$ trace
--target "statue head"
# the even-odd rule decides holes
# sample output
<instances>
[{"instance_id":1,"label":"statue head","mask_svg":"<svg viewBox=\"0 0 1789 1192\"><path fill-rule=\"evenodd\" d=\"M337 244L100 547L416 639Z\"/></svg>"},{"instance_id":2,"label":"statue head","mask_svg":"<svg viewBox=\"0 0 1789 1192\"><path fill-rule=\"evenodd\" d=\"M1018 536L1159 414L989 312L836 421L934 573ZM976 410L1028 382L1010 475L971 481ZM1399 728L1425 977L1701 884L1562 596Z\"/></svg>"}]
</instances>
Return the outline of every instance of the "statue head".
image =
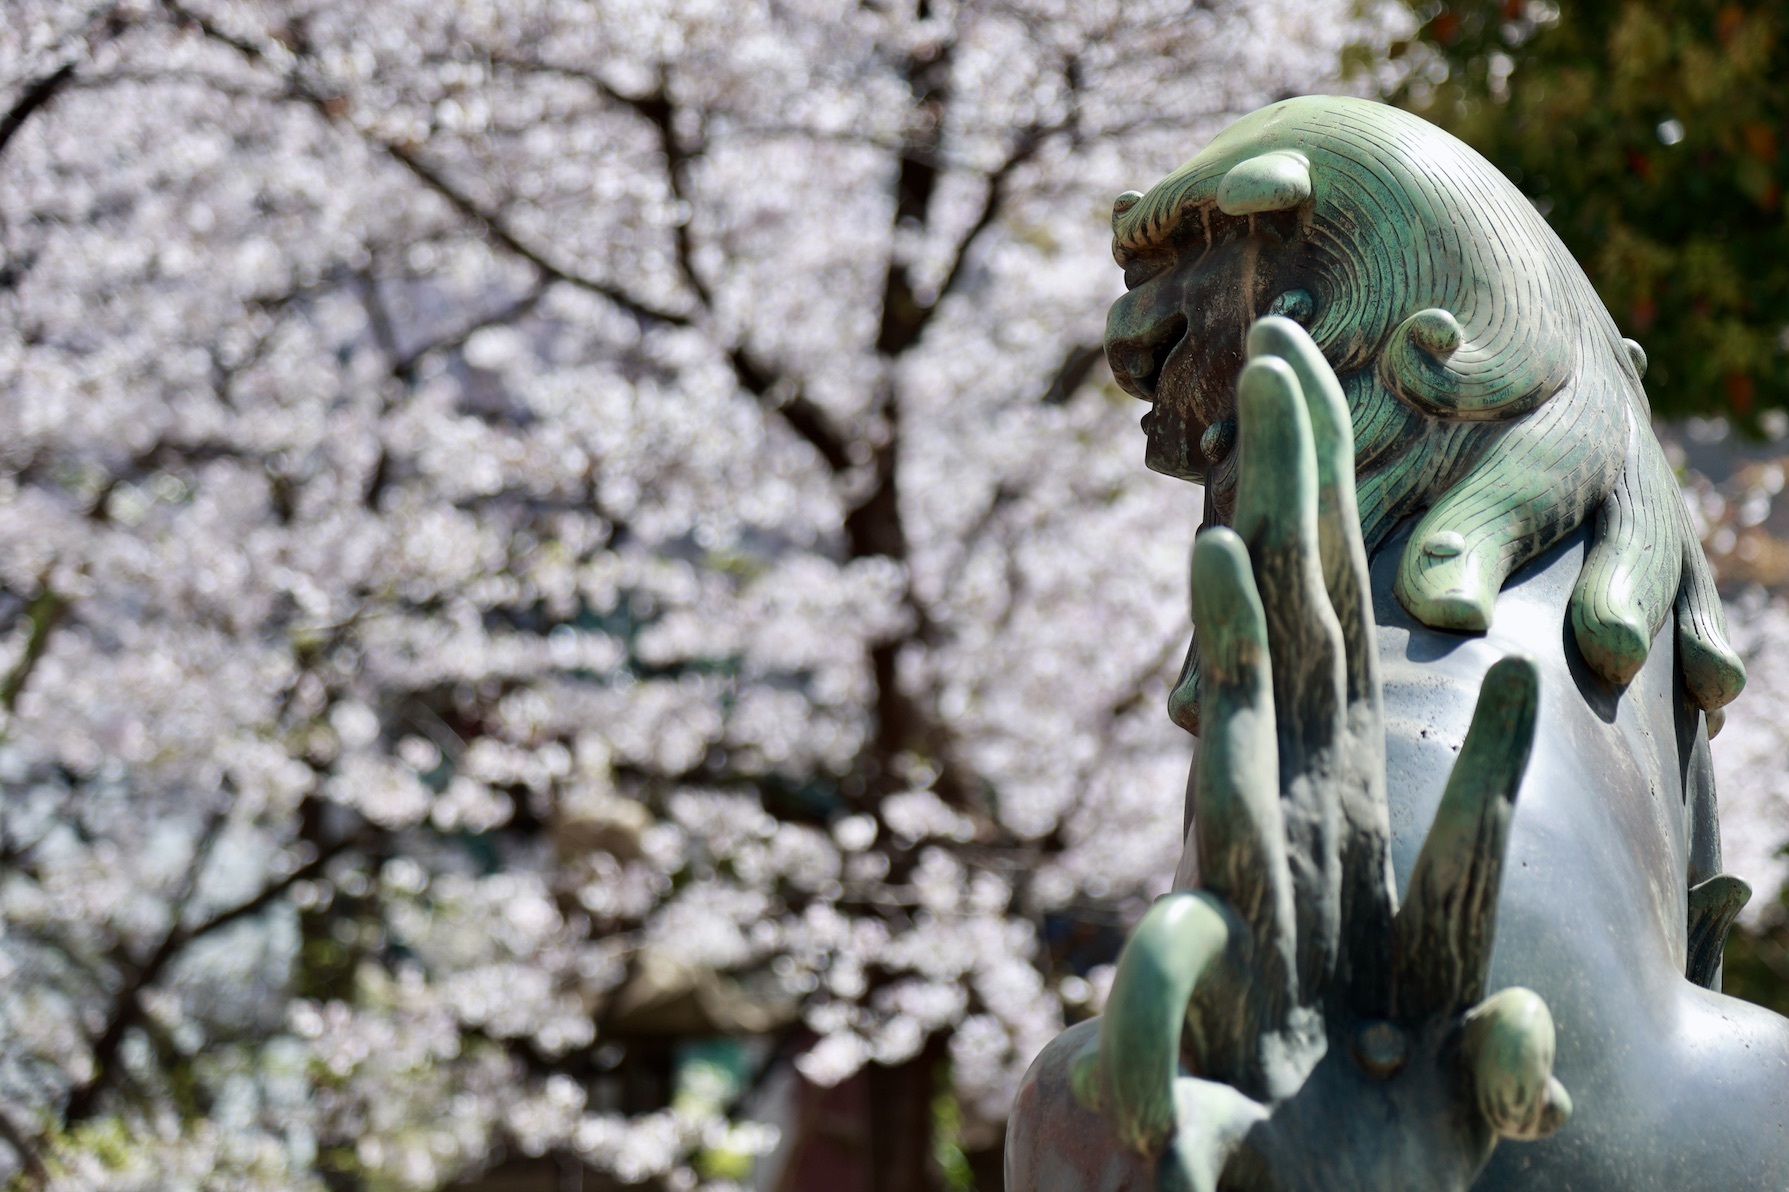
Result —
<instances>
[{"instance_id":1,"label":"statue head","mask_svg":"<svg viewBox=\"0 0 1789 1192\"><path fill-rule=\"evenodd\" d=\"M1436 127L1386 105L1331 97L1307 97L1274 104L1231 125L1197 156L1144 194L1129 192L1114 205L1114 250L1130 290L1108 317L1107 351L1120 386L1154 404L1149 431L1149 466L1184 479L1203 479L1227 457L1225 434L1205 437L1233 417L1231 396L1247 329L1258 316L1281 313L1304 325L1339 375L1377 366L1373 398L1395 397L1415 415L1496 425L1527 413L1558 393L1582 354L1604 348L1622 365L1610 380L1629 398L1644 403L1638 376L1586 279L1526 198L1481 157Z\"/></svg>"},{"instance_id":2,"label":"statue head","mask_svg":"<svg viewBox=\"0 0 1789 1192\"><path fill-rule=\"evenodd\" d=\"M1206 485L1211 521L1232 520L1238 479L1234 392L1251 326L1262 316L1283 315L1305 328L1341 382L1353 424L1362 527L1371 552L1406 518L1421 515L1398 572L1397 595L1414 617L1433 627L1476 633L1488 628L1497 594L1512 571L1595 518L1597 534L1571 611L1578 644L1595 671L1616 688L1631 680L1675 606L1691 695L1706 709L1719 708L1743 686L1744 671L1729 645L1707 565L1650 425L1641 350L1622 338L1585 275L1525 196L1472 149L1416 116L1365 100L1317 96L1279 102L1238 121L1146 193L1126 192L1113 206L1114 251L1129 290L1109 311L1105 348L1118 384L1152 405L1144 419L1150 468ZM1197 724L1189 690L1177 697L1176 720Z\"/></svg>"}]
</instances>

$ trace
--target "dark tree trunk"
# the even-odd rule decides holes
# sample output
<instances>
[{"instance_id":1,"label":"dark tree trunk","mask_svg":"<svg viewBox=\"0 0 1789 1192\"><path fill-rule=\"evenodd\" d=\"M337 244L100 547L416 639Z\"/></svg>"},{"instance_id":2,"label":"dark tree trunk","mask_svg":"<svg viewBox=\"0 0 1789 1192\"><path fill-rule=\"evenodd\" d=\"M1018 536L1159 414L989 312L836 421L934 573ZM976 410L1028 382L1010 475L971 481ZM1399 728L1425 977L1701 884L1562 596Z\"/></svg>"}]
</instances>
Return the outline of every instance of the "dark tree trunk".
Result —
<instances>
[{"instance_id":1,"label":"dark tree trunk","mask_svg":"<svg viewBox=\"0 0 1789 1192\"><path fill-rule=\"evenodd\" d=\"M1004 1130L999 1139L986 1148L968 1152L966 1156L975 1192L1005 1192L1004 1171Z\"/></svg>"},{"instance_id":2,"label":"dark tree trunk","mask_svg":"<svg viewBox=\"0 0 1789 1192\"><path fill-rule=\"evenodd\" d=\"M942 1187L933 1153L933 1101L938 1091L942 1046L935 1035L917 1057L906 1063L889 1067L873 1066L867 1072L869 1091L869 1142L872 1192L935 1192Z\"/></svg>"}]
</instances>

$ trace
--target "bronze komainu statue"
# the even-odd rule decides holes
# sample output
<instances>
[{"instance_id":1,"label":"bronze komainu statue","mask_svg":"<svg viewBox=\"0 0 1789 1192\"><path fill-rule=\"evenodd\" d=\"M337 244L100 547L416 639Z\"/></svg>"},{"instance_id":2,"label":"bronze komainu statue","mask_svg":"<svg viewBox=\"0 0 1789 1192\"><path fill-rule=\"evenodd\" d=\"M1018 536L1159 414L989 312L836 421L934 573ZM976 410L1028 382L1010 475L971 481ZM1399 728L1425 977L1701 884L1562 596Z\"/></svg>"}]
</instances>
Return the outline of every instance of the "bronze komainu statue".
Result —
<instances>
[{"instance_id":1,"label":"bronze komainu statue","mask_svg":"<svg viewBox=\"0 0 1789 1192\"><path fill-rule=\"evenodd\" d=\"M1148 193L1122 195L1114 208L1115 251L1130 290L1111 310L1106 349L1120 385L1147 401L1148 465L1206 485L1206 518L1192 560L1195 641L1169 713L1201 738L1188 791L1192 824L1175 889L1145 915L1122 956L1105 1015L1059 1036L1028 1073L1007 1134L1011 1189L1441 1190L1474 1188L1634 1192L1789 1188L1789 1021L1718 993L1721 944L1749 890L1722 872L1707 735L1744 682L1706 562L1649 421L1640 346L1622 338L1585 277L1525 198L1474 152L1416 117L1363 101L1312 96L1247 116Z\"/></svg>"}]
</instances>

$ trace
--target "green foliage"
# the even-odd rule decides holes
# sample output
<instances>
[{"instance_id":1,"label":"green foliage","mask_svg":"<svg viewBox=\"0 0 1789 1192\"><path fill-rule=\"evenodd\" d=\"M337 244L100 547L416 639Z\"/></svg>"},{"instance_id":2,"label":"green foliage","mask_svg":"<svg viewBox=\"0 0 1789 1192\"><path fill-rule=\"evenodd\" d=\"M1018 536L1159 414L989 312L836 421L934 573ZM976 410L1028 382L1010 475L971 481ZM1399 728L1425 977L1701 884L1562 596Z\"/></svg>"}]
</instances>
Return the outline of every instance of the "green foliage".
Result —
<instances>
[{"instance_id":1,"label":"green foliage","mask_svg":"<svg viewBox=\"0 0 1789 1192\"><path fill-rule=\"evenodd\" d=\"M736 1039L717 1037L682 1040L676 1047L671 1108L695 1117L714 1114L726 1115L749 1084L752 1066L744 1044ZM695 1157L696 1170L707 1180L750 1182L756 1157L721 1138L700 1150Z\"/></svg>"},{"instance_id":2,"label":"green foliage","mask_svg":"<svg viewBox=\"0 0 1789 1192\"><path fill-rule=\"evenodd\" d=\"M971 1164L963 1146L963 1112L950 1077L949 1065L939 1064L936 1075L936 1090L931 1105L933 1145L933 1158L938 1168L944 1192L975 1192L976 1184Z\"/></svg>"},{"instance_id":3,"label":"green foliage","mask_svg":"<svg viewBox=\"0 0 1789 1192\"><path fill-rule=\"evenodd\" d=\"M1647 389L1660 415L1724 412L1749 426L1764 408L1789 406L1789 228L1784 208L1789 92L1776 81L1789 33L1789 1L1744 5L1697 0L1552 5L1542 0L1424 6L1418 39L1393 50L1410 68L1392 100L1443 126L1482 152L1529 195L1585 268L1624 333L1641 341L1650 358Z\"/></svg>"},{"instance_id":4,"label":"green foliage","mask_svg":"<svg viewBox=\"0 0 1789 1192\"><path fill-rule=\"evenodd\" d=\"M1722 990L1731 995L1789 1016L1789 922L1780 915L1767 919L1766 924L1753 928L1736 926L1728 937L1722 972Z\"/></svg>"}]
</instances>

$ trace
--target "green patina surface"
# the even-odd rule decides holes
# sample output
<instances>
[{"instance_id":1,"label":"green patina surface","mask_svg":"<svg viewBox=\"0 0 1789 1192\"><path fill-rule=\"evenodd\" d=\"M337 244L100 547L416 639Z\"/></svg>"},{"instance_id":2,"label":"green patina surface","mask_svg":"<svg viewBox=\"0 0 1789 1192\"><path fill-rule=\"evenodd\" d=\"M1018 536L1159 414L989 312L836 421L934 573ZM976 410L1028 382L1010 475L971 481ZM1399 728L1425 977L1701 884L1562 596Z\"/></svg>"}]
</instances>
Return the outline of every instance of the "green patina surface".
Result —
<instances>
[{"instance_id":1,"label":"green patina surface","mask_svg":"<svg viewBox=\"0 0 1789 1192\"><path fill-rule=\"evenodd\" d=\"M1107 352L1119 384L1147 401L1148 465L1206 486L1206 520L1192 557L1193 647L1169 713L1201 738L1188 797L1193 824L1175 887L1146 914L1122 955L1104 1017L1068 1031L1033 1067L1009 1131L1009 1179L1058 1192L1154 1188L1216 1192L1686 1186L1672 1168L1686 1147L1668 1140L1650 1166L1637 1167L1635 1121L1659 1121L1643 1090L1581 1049L1568 1075L1594 1116L1572 1145L1519 1148L1542 1159L1488 1165L1499 1142L1550 1139L1573 1120L1549 998L1562 996L1591 1055L1614 1056L1611 1032L1642 1030L1653 1002L1718 1019L1743 1060L1687 1061L1671 1080L1751 1098L1736 1120L1776 1103L1769 1073L1789 1022L1736 1018L1718 1002L1722 939L1748 892L1690 821L1714 816L1703 722L1744 686L1705 558L1649 421L1644 351L1621 335L1579 269L1526 199L1471 150L1408 114L1362 101L1317 97L1281 102L1238 122L1148 193L1128 192L1114 204L1114 249L1128 288L1108 319ZM1529 968L1549 995L1490 975L1518 792L1533 756L1575 786L1569 798L1544 798L1550 825L1600 823L1605 834L1570 847L1615 854L1665 896L1663 962L1646 960L1650 993L1583 997L1585 968L1544 959ZM1402 782L1414 758L1440 756L1446 787L1424 807L1400 900L1389 809L1413 807L1408 791L1387 792L1387 727L1370 559L1385 548L1397 566L1380 572L1380 616L1406 610L1427 652L1399 656ZM1462 641L1487 635L1506 580L1541 557L1571 559L1577 581L1548 562L1551 604L1521 603L1531 657L1446 666ZM1526 869L1518 951L1535 951L1534 899L1557 916L1594 903L1583 876ZM1479 694L1456 753L1422 753L1426 716L1443 716L1464 671ZM1676 724L1670 767L1684 808L1656 811L1643 769ZM1629 737L1615 727L1629 689L1657 691L1661 666L1669 694ZM1699 1150L1703 1173L1781 1169L1768 1138L1715 1164ZM1537 746L1543 672L1559 700L1583 701ZM1674 1120L1696 1146L1727 1122ZM1683 817L1657 852L1650 815ZM1676 647L1657 667L1646 664L1668 625ZM1644 942L1627 944L1638 973Z\"/></svg>"}]
</instances>

